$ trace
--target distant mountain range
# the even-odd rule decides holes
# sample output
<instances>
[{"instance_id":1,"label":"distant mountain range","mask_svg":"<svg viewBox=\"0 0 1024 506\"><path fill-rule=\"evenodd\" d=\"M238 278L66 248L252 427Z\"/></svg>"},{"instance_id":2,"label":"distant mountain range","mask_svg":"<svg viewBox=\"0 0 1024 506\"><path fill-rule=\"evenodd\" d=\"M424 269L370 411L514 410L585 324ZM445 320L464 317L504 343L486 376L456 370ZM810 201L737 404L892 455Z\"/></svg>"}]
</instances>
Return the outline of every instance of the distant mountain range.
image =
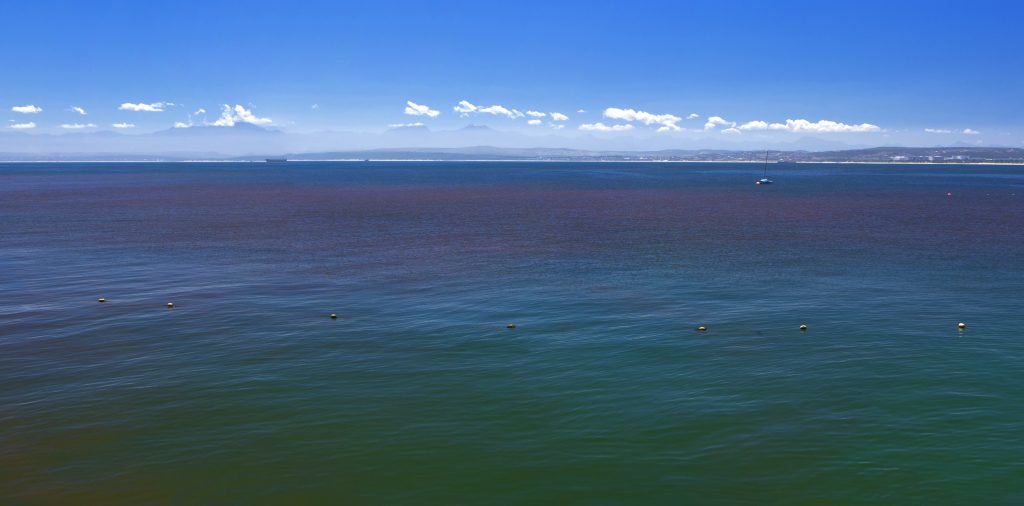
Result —
<instances>
[{"instance_id":1,"label":"distant mountain range","mask_svg":"<svg viewBox=\"0 0 1024 506\"><path fill-rule=\"evenodd\" d=\"M699 140L667 136L641 137L617 136L613 138L579 134L564 136L547 133L535 135L498 131L483 125L469 125L460 129L433 131L420 124L397 125L382 133L327 132L291 133L238 122L234 127L196 126L139 134L103 131L56 134L30 134L22 132L0 132L0 161L115 161L120 160L163 161L207 160L261 161L267 158L286 158L293 160L369 159L374 160L540 160L613 161L636 160L676 161L764 161L765 151L727 148L699 149ZM946 162L968 163L989 162L1024 162L1024 148L963 146L935 147L853 147L822 139L809 137L769 147L768 160L786 162Z\"/></svg>"}]
</instances>

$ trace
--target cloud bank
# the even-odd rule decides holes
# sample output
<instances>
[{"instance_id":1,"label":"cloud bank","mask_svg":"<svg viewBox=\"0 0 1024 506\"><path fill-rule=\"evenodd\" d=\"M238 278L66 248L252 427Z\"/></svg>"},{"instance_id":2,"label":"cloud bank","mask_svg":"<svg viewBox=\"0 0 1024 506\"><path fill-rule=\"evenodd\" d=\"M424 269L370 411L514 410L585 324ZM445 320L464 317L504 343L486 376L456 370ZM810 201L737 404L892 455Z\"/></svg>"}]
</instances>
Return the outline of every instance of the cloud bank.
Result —
<instances>
[{"instance_id":1,"label":"cloud bank","mask_svg":"<svg viewBox=\"0 0 1024 506\"><path fill-rule=\"evenodd\" d=\"M737 128L744 131L757 130L770 130L794 132L831 133L854 133L877 132L882 129L876 125L867 123L857 124L849 124L828 120L820 120L816 122L812 122L805 119L787 119L785 123L768 123L760 120L747 122ZM709 125L712 118L709 118Z\"/></svg>"}]
</instances>

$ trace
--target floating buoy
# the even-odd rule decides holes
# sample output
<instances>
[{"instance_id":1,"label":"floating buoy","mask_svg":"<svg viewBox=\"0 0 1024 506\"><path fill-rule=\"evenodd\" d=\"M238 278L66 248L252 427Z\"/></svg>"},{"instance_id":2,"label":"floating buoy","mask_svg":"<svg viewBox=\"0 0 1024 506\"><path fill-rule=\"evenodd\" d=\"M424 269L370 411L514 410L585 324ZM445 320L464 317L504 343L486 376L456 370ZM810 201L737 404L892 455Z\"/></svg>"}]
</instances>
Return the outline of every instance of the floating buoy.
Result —
<instances>
[{"instance_id":1,"label":"floating buoy","mask_svg":"<svg viewBox=\"0 0 1024 506\"><path fill-rule=\"evenodd\" d=\"M167 308L170 309L174 307L174 304L172 302L168 302L166 305Z\"/></svg>"},{"instance_id":2,"label":"floating buoy","mask_svg":"<svg viewBox=\"0 0 1024 506\"><path fill-rule=\"evenodd\" d=\"M337 315L333 313L328 316L332 319L337 319Z\"/></svg>"},{"instance_id":3,"label":"floating buoy","mask_svg":"<svg viewBox=\"0 0 1024 506\"><path fill-rule=\"evenodd\" d=\"M507 329L514 329L516 328L516 324L512 323L508 323L506 326Z\"/></svg>"},{"instance_id":4,"label":"floating buoy","mask_svg":"<svg viewBox=\"0 0 1024 506\"><path fill-rule=\"evenodd\" d=\"M100 303L105 303L106 301L106 299L104 298L99 298L98 301Z\"/></svg>"},{"instance_id":5,"label":"floating buoy","mask_svg":"<svg viewBox=\"0 0 1024 506\"><path fill-rule=\"evenodd\" d=\"M700 332L704 332L707 330L705 326L699 326L695 329Z\"/></svg>"},{"instance_id":6,"label":"floating buoy","mask_svg":"<svg viewBox=\"0 0 1024 506\"><path fill-rule=\"evenodd\" d=\"M802 324L799 326L799 330L801 331L805 331L807 330L807 326L806 324Z\"/></svg>"},{"instance_id":7,"label":"floating buoy","mask_svg":"<svg viewBox=\"0 0 1024 506\"><path fill-rule=\"evenodd\" d=\"M957 324L958 329L963 330L966 328L966 324L962 322L961 322Z\"/></svg>"}]
</instances>

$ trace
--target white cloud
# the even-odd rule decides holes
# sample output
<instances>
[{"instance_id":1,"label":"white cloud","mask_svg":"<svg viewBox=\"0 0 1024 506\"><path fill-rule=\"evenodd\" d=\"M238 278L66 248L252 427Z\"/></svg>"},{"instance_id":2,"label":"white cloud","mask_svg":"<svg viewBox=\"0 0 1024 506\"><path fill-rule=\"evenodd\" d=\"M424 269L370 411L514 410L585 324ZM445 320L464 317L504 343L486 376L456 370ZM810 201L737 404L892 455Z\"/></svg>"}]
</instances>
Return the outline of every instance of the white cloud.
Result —
<instances>
[{"instance_id":1,"label":"white cloud","mask_svg":"<svg viewBox=\"0 0 1024 506\"><path fill-rule=\"evenodd\" d=\"M211 125L216 126L233 126L237 123L247 123L255 125L267 125L272 123L271 118L261 118L257 117L249 110L240 105L236 104L233 108L225 103L222 107L222 115Z\"/></svg>"},{"instance_id":2,"label":"white cloud","mask_svg":"<svg viewBox=\"0 0 1024 506\"><path fill-rule=\"evenodd\" d=\"M156 102L151 104L141 103L123 103L119 106L118 110L126 110L140 112L163 112L166 107L176 105L168 102Z\"/></svg>"},{"instance_id":3,"label":"white cloud","mask_svg":"<svg viewBox=\"0 0 1024 506\"><path fill-rule=\"evenodd\" d=\"M205 114L207 111L203 108L199 108L192 114L194 115Z\"/></svg>"},{"instance_id":4,"label":"white cloud","mask_svg":"<svg viewBox=\"0 0 1024 506\"><path fill-rule=\"evenodd\" d=\"M510 110L500 105L493 105L491 106L477 109L477 112L482 113L486 113L494 115L503 115L511 119L520 118L524 116L520 111L514 109Z\"/></svg>"},{"instance_id":5,"label":"white cloud","mask_svg":"<svg viewBox=\"0 0 1024 506\"><path fill-rule=\"evenodd\" d=\"M460 114L460 116L465 116L470 113L475 112L478 108L474 105L465 100L462 100L452 109L456 112Z\"/></svg>"},{"instance_id":6,"label":"white cloud","mask_svg":"<svg viewBox=\"0 0 1024 506\"><path fill-rule=\"evenodd\" d=\"M600 122L590 124L582 124L579 126L579 130L590 131L600 131L604 132L617 131L625 131L632 130L634 127L630 124L626 124L606 125Z\"/></svg>"},{"instance_id":7,"label":"white cloud","mask_svg":"<svg viewBox=\"0 0 1024 506\"><path fill-rule=\"evenodd\" d=\"M785 123L772 123L767 127L772 130L783 130L793 132L802 132L835 133L837 132L850 133L876 132L882 129L875 125L867 123L858 124L848 124L827 120L820 120L816 122L811 122L804 119L793 120L788 118Z\"/></svg>"},{"instance_id":8,"label":"white cloud","mask_svg":"<svg viewBox=\"0 0 1024 506\"><path fill-rule=\"evenodd\" d=\"M704 126L704 130L711 130L721 125L727 125L731 128L736 126L736 123L728 121L721 117L717 116L710 116L707 120Z\"/></svg>"},{"instance_id":9,"label":"white cloud","mask_svg":"<svg viewBox=\"0 0 1024 506\"><path fill-rule=\"evenodd\" d=\"M537 111L529 110L526 113L526 115L537 118L541 118L546 116L546 113Z\"/></svg>"},{"instance_id":10,"label":"white cloud","mask_svg":"<svg viewBox=\"0 0 1024 506\"><path fill-rule=\"evenodd\" d=\"M538 119L531 119L526 122L530 125L538 125L542 124L542 120Z\"/></svg>"},{"instance_id":11,"label":"white cloud","mask_svg":"<svg viewBox=\"0 0 1024 506\"><path fill-rule=\"evenodd\" d=\"M124 122L126 123L117 123L110 125L114 128L119 129L123 129L134 128L136 125L129 123Z\"/></svg>"},{"instance_id":12,"label":"white cloud","mask_svg":"<svg viewBox=\"0 0 1024 506\"><path fill-rule=\"evenodd\" d=\"M682 118L669 114L654 114L643 111L638 111L631 109L606 108L603 115L608 118L631 122L636 121L644 123L646 125L661 125L656 131L661 132L673 130L681 130L677 124Z\"/></svg>"},{"instance_id":13,"label":"white cloud","mask_svg":"<svg viewBox=\"0 0 1024 506\"><path fill-rule=\"evenodd\" d=\"M11 123L10 128L17 129L31 129L36 127L36 124L33 122L28 122L26 123L18 123L12 124Z\"/></svg>"},{"instance_id":14,"label":"white cloud","mask_svg":"<svg viewBox=\"0 0 1024 506\"><path fill-rule=\"evenodd\" d=\"M393 124L389 124L388 127L391 128L400 128L417 127L421 127L425 124L421 122L413 122L415 123Z\"/></svg>"},{"instance_id":15,"label":"white cloud","mask_svg":"<svg viewBox=\"0 0 1024 506\"><path fill-rule=\"evenodd\" d=\"M750 121L741 125L737 127L740 130L767 130L769 127L768 122L757 120L753 121Z\"/></svg>"},{"instance_id":16,"label":"white cloud","mask_svg":"<svg viewBox=\"0 0 1024 506\"><path fill-rule=\"evenodd\" d=\"M516 109L509 109L500 105L493 105L486 107L479 107L465 100L461 100L453 109L455 112L459 113L461 117L465 117L472 113L485 113L497 116L502 115L511 119L522 118L525 114Z\"/></svg>"},{"instance_id":17,"label":"white cloud","mask_svg":"<svg viewBox=\"0 0 1024 506\"><path fill-rule=\"evenodd\" d=\"M552 112L551 115L551 119L554 121L566 121L569 119L568 116L558 112Z\"/></svg>"},{"instance_id":18,"label":"white cloud","mask_svg":"<svg viewBox=\"0 0 1024 506\"><path fill-rule=\"evenodd\" d=\"M743 133L739 129L734 127L729 127L731 128L723 129L720 133L727 134L739 134Z\"/></svg>"},{"instance_id":19,"label":"white cloud","mask_svg":"<svg viewBox=\"0 0 1024 506\"><path fill-rule=\"evenodd\" d=\"M407 101L407 104L403 112L408 115L419 116L437 117L440 113L440 111L431 109L428 106L417 104L411 101Z\"/></svg>"},{"instance_id":20,"label":"white cloud","mask_svg":"<svg viewBox=\"0 0 1024 506\"><path fill-rule=\"evenodd\" d=\"M579 109L575 112L580 113L584 113L587 112L583 109Z\"/></svg>"},{"instance_id":21,"label":"white cloud","mask_svg":"<svg viewBox=\"0 0 1024 506\"><path fill-rule=\"evenodd\" d=\"M23 106L12 106L11 111L20 113L25 114L32 114L39 113L43 111L43 109L34 105L27 105ZM32 128L31 126L26 128Z\"/></svg>"},{"instance_id":22,"label":"white cloud","mask_svg":"<svg viewBox=\"0 0 1024 506\"><path fill-rule=\"evenodd\" d=\"M191 122L187 123L183 122L177 122L174 124L174 128L189 128L193 126Z\"/></svg>"},{"instance_id":23,"label":"white cloud","mask_svg":"<svg viewBox=\"0 0 1024 506\"><path fill-rule=\"evenodd\" d=\"M559 130L563 129L565 126L566 125L562 124L549 123L549 125L552 129Z\"/></svg>"},{"instance_id":24,"label":"white cloud","mask_svg":"<svg viewBox=\"0 0 1024 506\"><path fill-rule=\"evenodd\" d=\"M312 110L318 110L320 108L319 104L312 104L311 107Z\"/></svg>"},{"instance_id":25,"label":"white cloud","mask_svg":"<svg viewBox=\"0 0 1024 506\"><path fill-rule=\"evenodd\" d=\"M94 128L97 126L91 123L87 124L80 124L74 123L76 124L63 124L59 126L64 129L77 129Z\"/></svg>"},{"instance_id":26,"label":"white cloud","mask_svg":"<svg viewBox=\"0 0 1024 506\"><path fill-rule=\"evenodd\" d=\"M814 123L804 119L787 119L785 123L769 123L759 120L750 121L737 127L738 130L772 130L796 132L837 133L835 132L850 133L876 132L881 130L878 126L866 123L858 124L848 124L827 120L820 120ZM720 117L711 117L705 126L706 130L715 127L711 123L726 124L717 121ZM925 131L932 131L930 128Z\"/></svg>"},{"instance_id":27,"label":"white cloud","mask_svg":"<svg viewBox=\"0 0 1024 506\"><path fill-rule=\"evenodd\" d=\"M965 128L962 132L963 134L970 135L978 135L982 132L969 128Z\"/></svg>"},{"instance_id":28,"label":"white cloud","mask_svg":"<svg viewBox=\"0 0 1024 506\"><path fill-rule=\"evenodd\" d=\"M952 131L948 129L925 128L924 131L927 133L943 134L947 134L952 133Z\"/></svg>"},{"instance_id":29,"label":"white cloud","mask_svg":"<svg viewBox=\"0 0 1024 506\"><path fill-rule=\"evenodd\" d=\"M77 106L72 106L71 109L72 111L76 112L81 115L87 115L87 113L84 109L84 108Z\"/></svg>"},{"instance_id":30,"label":"white cloud","mask_svg":"<svg viewBox=\"0 0 1024 506\"><path fill-rule=\"evenodd\" d=\"M699 115L695 113L691 113L685 118L688 119L695 119L700 118L700 115Z\"/></svg>"}]
</instances>

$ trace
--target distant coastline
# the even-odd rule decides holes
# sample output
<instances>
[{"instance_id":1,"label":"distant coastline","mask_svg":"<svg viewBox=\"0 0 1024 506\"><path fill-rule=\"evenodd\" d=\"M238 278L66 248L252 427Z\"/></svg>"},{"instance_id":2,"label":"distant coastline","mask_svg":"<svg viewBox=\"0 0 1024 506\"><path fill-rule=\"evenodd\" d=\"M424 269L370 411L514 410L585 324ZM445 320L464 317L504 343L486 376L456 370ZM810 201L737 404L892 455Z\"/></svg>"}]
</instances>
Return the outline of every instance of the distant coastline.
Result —
<instances>
[{"instance_id":1,"label":"distant coastline","mask_svg":"<svg viewBox=\"0 0 1024 506\"><path fill-rule=\"evenodd\" d=\"M229 156L210 153L128 153L108 152L28 153L0 152L0 163L76 163L97 162L101 163L240 162L284 164L298 162L372 162L376 161L443 162L610 162L693 163L764 163L766 152L762 150L711 150L607 151L597 151L555 148L504 148L489 146L470 146L461 148L397 148L345 151L280 153L256 153L239 156ZM805 151L767 150L768 162L792 164L819 163L922 165L964 164L981 165L1024 165L1024 148L960 147L909 148L901 147L879 147L874 148L827 151Z\"/></svg>"}]
</instances>

